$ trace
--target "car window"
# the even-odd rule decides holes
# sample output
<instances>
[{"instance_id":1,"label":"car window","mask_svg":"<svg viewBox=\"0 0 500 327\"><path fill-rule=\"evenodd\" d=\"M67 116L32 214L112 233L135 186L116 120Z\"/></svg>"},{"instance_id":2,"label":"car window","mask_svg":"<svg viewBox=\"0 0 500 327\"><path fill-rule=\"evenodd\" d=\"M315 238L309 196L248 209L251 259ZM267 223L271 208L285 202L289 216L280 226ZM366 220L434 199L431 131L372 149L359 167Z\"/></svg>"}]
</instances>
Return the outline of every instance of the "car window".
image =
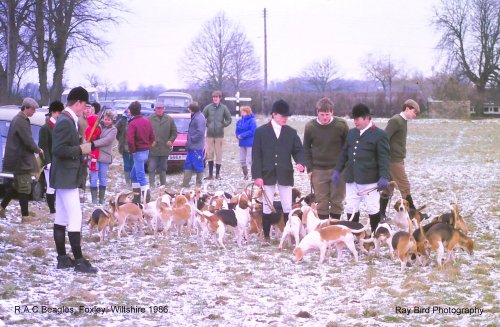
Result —
<instances>
[{"instance_id":1,"label":"car window","mask_svg":"<svg viewBox=\"0 0 500 327\"><path fill-rule=\"evenodd\" d=\"M176 125L178 134L179 133L187 133L188 131L190 120L190 118L174 118L174 121Z\"/></svg>"}]
</instances>

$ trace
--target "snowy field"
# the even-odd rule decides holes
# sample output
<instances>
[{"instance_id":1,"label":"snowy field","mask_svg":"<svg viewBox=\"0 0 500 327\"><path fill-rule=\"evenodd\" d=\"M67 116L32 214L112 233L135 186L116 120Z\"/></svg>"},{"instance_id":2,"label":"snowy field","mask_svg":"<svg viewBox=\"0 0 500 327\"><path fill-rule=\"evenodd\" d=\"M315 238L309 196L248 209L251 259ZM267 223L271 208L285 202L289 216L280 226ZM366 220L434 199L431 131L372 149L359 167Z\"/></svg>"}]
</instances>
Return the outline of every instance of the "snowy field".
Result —
<instances>
[{"instance_id":1,"label":"snowy field","mask_svg":"<svg viewBox=\"0 0 500 327\"><path fill-rule=\"evenodd\" d=\"M34 222L21 225L18 202L14 200L8 208L6 219L0 219L0 325L55 326L376 326L390 325L475 326L499 325L499 300L500 161L500 120L461 121L457 120L419 120L409 123L408 154L406 164L416 205L427 204L426 213L438 214L448 211L447 204L456 198L475 244L474 256L458 251L456 265L438 269L433 255L431 265L424 267L414 266L401 273L399 263L391 260L385 247L381 257L360 254L360 262L356 264L348 252L339 265L332 256L322 266L318 265L318 253L308 254L302 263L291 263L291 247L279 252L277 239L271 246L264 246L254 238L238 249L230 234L226 236L227 251L219 249L209 241L203 248L193 237L171 233L168 239L156 239L151 235L130 235L118 240L114 236L108 244L100 245L98 236L89 237L87 225L83 229L83 252L100 271L97 275L76 274L72 270L56 270L56 254L52 237L52 219L44 202L30 202L30 210L36 216ZM226 131L225 162L222 167L223 180L216 184L219 189L229 190L229 183L241 191L245 186L240 170L233 123ZM121 157L116 156L110 171L109 190L114 193L126 188L122 180ZM296 185L305 193L309 193L308 175L296 173ZM183 175L178 172L167 175L169 189L178 189ZM289 120L302 137L305 122L312 117L298 117ZM94 207L87 202L83 205L86 219ZM377 126L385 127L387 119L375 119ZM368 223L367 213L362 213L361 223ZM112 312L118 308L130 310L124 313Z\"/></svg>"}]
</instances>

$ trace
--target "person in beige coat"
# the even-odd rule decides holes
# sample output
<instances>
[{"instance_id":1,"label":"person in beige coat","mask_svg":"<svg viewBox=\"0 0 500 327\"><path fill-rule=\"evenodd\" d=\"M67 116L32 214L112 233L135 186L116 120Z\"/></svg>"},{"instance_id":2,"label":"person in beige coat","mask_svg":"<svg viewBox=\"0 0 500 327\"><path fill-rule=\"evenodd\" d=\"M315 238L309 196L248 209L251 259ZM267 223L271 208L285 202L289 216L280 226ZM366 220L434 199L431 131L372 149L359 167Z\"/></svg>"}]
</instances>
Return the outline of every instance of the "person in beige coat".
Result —
<instances>
[{"instance_id":1,"label":"person in beige coat","mask_svg":"<svg viewBox=\"0 0 500 327\"><path fill-rule=\"evenodd\" d=\"M160 185L165 185L166 183L167 160L177 135L177 129L174 121L172 117L165 113L165 105L161 102L157 102L155 105L155 112L149 118L156 136L155 142L149 152L148 163L149 183L153 188L155 185L155 179L156 171L159 171L160 179Z\"/></svg>"}]
</instances>

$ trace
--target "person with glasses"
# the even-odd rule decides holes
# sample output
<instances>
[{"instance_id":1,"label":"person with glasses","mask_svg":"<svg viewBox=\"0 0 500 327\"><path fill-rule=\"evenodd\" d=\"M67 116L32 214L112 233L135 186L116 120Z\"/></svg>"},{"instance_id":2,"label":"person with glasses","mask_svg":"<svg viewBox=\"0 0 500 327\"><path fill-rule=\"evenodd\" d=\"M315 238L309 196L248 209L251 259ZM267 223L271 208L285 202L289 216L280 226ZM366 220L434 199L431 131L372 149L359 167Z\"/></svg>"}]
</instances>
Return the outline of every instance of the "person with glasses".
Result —
<instances>
[{"instance_id":1,"label":"person with glasses","mask_svg":"<svg viewBox=\"0 0 500 327\"><path fill-rule=\"evenodd\" d=\"M415 119L420 112L419 104L414 99L408 99L403 104L401 112L395 115L389 120L385 130L389 140L390 150L390 160L389 169L391 180L396 182L401 193L402 198L407 200L411 209L416 209L411 195L410 184L407 174L405 170L404 160L406 156L407 122ZM380 210L383 222L387 221L386 213L386 209L391 194L390 189L388 189L382 193L380 200Z\"/></svg>"},{"instance_id":2,"label":"person with glasses","mask_svg":"<svg viewBox=\"0 0 500 327\"><path fill-rule=\"evenodd\" d=\"M1 203L0 212L0 217L5 217L5 210L11 200L17 192L22 216L22 223L28 222L29 216L28 208L29 196L31 192L31 172L35 169L36 165L34 153L43 155L43 151L35 142L32 136L32 131L29 118L33 116L39 106L37 102L31 98L25 98L22 103L21 110L12 120L10 124L7 136L3 165L3 170L13 172L14 178L13 186L8 189Z\"/></svg>"},{"instance_id":3,"label":"person with glasses","mask_svg":"<svg viewBox=\"0 0 500 327\"><path fill-rule=\"evenodd\" d=\"M202 112L206 119L207 128L206 147L206 159L208 163L209 171L209 175L204 179L213 180L214 178L213 174L214 162L215 160L216 172L216 179L221 179L220 172L222 161L224 134L224 128L230 125L232 121L231 115L227 106L221 103L222 92L218 90L212 92L212 100L213 102L205 107Z\"/></svg>"}]
</instances>

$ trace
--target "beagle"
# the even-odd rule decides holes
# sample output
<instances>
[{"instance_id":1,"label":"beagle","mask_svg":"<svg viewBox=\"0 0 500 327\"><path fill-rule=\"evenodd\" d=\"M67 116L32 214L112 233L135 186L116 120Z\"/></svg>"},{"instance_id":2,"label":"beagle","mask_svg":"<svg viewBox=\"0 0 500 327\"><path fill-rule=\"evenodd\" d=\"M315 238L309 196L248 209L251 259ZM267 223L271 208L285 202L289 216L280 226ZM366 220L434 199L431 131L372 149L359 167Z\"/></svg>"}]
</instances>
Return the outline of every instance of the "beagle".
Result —
<instances>
[{"instance_id":1,"label":"beagle","mask_svg":"<svg viewBox=\"0 0 500 327\"><path fill-rule=\"evenodd\" d=\"M391 227L388 223L379 223L374 233L372 233L371 237L367 239L364 239L359 242L363 244L368 243L373 243L375 250L375 255L378 256L380 255L380 251L381 245L385 243L389 247L390 251L391 258L394 259L394 250L392 246L392 238L394 233Z\"/></svg>"},{"instance_id":2,"label":"beagle","mask_svg":"<svg viewBox=\"0 0 500 327\"><path fill-rule=\"evenodd\" d=\"M327 250L331 245L335 245L337 250L337 264L341 259L342 255L342 251L345 245L350 250L354 257L355 262L358 262L358 255L354 243L354 236L350 229L341 225L332 225L316 230L310 232L303 238L293 252L293 261L297 262L301 261L306 253L310 252L314 249L320 249L320 255L319 264L323 263Z\"/></svg>"},{"instance_id":3,"label":"beagle","mask_svg":"<svg viewBox=\"0 0 500 327\"><path fill-rule=\"evenodd\" d=\"M430 228L426 234L426 237L430 243L431 249L437 253L436 259L439 267L443 267L442 266L446 249L447 255L446 262L450 261L454 264L455 260L454 249L458 247L463 249L472 256L474 244L472 239L459 230L452 227L450 224L439 222Z\"/></svg>"},{"instance_id":4,"label":"beagle","mask_svg":"<svg viewBox=\"0 0 500 327\"><path fill-rule=\"evenodd\" d=\"M408 219L414 220L417 212L421 212L427 206L424 205L417 209L411 209L407 200L403 199L399 199L394 203L394 208L396 212L392 220L399 229L404 231L408 230L408 224L407 226Z\"/></svg>"},{"instance_id":5,"label":"beagle","mask_svg":"<svg viewBox=\"0 0 500 327\"><path fill-rule=\"evenodd\" d=\"M114 220L111 213L104 209L98 208L93 211L91 216L87 222L90 227L90 235L92 235L93 228L97 226L98 231L100 236L100 242L103 243L105 238L111 233L114 225Z\"/></svg>"},{"instance_id":6,"label":"beagle","mask_svg":"<svg viewBox=\"0 0 500 327\"><path fill-rule=\"evenodd\" d=\"M431 222L442 222L447 223L454 227L455 228L460 230L466 235L468 235L469 230L464 220L460 214L459 211L458 206L459 205L455 204L452 206L450 206L451 212L442 214L440 216L432 218Z\"/></svg>"},{"instance_id":7,"label":"beagle","mask_svg":"<svg viewBox=\"0 0 500 327\"><path fill-rule=\"evenodd\" d=\"M283 244L286 239L288 240L288 244L291 245L291 238L293 237L295 241L295 245L298 246L300 239L304 237L306 233L304 228L300 216L299 218L299 213L301 213L301 208L297 208L290 211L289 218L284 228L279 246L279 249L282 249Z\"/></svg>"},{"instance_id":8,"label":"beagle","mask_svg":"<svg viewBox=\"0 0 500 327\"><path fill-rule=\"evenodd\" d=\"M118 229L118 238L120 238L124 227L128 220L137 223L139 229L142 231L143 224L144 222L142 209L134 203L129 202L119 205L114 200L110 200L109 204L110 206L112 215L117 219Z\"/></svg>"},{"instance_id":9,"label":"beagle","mask_svg":"<svg viewBox=\"0 0 500 327\"><path fill-rule=\"evenodd\" d=\"M401 263L401 273L405 270L406 265L412 254L417 255L417 244L412 234L412 223L408 215L407 220L407 224L408 228L407 231L399 231L394 234L391 241L391 244L397 257Z\"/></svg>"}]
</instances>

